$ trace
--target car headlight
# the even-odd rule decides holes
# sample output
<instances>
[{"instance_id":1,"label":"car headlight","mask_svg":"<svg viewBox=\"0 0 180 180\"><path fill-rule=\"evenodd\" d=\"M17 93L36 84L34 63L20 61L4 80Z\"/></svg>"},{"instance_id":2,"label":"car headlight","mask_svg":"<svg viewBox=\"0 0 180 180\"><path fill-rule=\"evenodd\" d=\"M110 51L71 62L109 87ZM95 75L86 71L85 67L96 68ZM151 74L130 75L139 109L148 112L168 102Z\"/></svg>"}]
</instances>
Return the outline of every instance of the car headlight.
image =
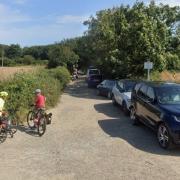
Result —
<instances>
[{"instance_id":1,"label":"car headlight","mask_svg":"<svg viewBox=\"0 0 180 180\"><path fill-rule=\"evenodd\" d=\"M177 116L173 116L175 120L175 121L180 122L180 115L179 117Z\"/></svg>"}]
</instances>

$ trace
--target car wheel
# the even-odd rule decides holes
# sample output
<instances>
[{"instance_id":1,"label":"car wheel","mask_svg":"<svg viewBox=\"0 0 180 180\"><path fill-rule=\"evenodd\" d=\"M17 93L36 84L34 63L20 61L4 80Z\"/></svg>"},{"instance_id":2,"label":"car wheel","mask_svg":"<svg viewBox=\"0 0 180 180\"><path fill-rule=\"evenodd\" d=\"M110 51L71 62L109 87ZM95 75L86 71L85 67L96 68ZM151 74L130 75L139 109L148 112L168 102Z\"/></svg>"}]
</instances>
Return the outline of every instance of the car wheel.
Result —
<instances>
[{"instance_id":1,"label":"car wheel","mask_svg":"<svg viewBox=\"0 0 180 180\"><path fill-rule=\"evenodd\" d=\"M122 105L123 113L124 111L125 115L128 115L129 111L127 107L127 106L126 102L123 102Z\"/></svg>"},{"instance_id":2,"label":"car wheel","mask_svg":"<svg viewBox=\"0 0 180 180\"><path fill-rule=\"evenodd\" d=\"M112 101L113 105L117 106L117 103L115 99L114 94L112 97Z\"/></svg>"},{"instance_id":3,"label":"car wheel","mask_svg":"<svg viewBox=\"0 0 180 180\"><path fill-rule=\"evenodd\" d=\"M100 96L100 91L101 90L97 89L97 95Z\"/></svg>"},{"instance_id":4,"label":"car wheel","mask_svg":"<svg viewBox=\"0 0 180 180\"><path fill-rule=\"evenodd\" d=\"M157 135L158 141L160 146L165 149L168 149L172 147L173 143L172 144L172 139L169 133L169 131L167 127L164 123L163 123L159 125Z\"/></svg>"},{"instance_id":5,"label":"car wheel","mask_svg":"<svg viewBox=\"0 0 180 180\"><path fill-rule=\"evenodd\" d=\"M111 92L108 92L108 96L107 94L108 99L112 99Z\"/></svg>"},{"instance_id":6,"label":"car wheel","mask_svg":"<svg viewBox=\"0 0 180 180\"><path fill-rule=\"evenodd\" d=\"M133 107L131 107L130 110L130 118L133 122L133 125L137 125L136 126L140 124L140 122L136 115L136 109Z\"/></svg>"}]
</instances>

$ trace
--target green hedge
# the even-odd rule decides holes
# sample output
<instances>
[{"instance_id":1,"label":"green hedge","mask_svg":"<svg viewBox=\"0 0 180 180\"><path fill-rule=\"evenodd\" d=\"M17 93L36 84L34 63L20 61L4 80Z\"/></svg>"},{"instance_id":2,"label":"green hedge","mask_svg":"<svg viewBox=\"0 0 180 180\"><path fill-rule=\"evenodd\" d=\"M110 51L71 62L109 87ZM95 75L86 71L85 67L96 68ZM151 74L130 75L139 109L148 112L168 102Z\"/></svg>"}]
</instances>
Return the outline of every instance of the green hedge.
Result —
<instances>
[{"instance_id":1,"label":"green hedge","mask_svg":"<svg viewBox=\"0 0 180 180\"><path fill-rule=\"evenodd\" d=\"M7 91L9 95L7 100L6 101L6 109L20 109L19 112L19 116L23 115L23 113L25 114L29 108L29 104L32 104L34 100L34 93L33 93L35 89L39 88L41 89L43 94L46 96L47 100L46 104L47 108L55 106L58 102L59 97L63 89L70 79L70 75L67 69L63 67L58 67L60 68L49 70L41 70L40 72L36 73L20 73L15 75L13 79L5 82L1 82L0 87L0 91ZM21 118L22 121L22 117Z\"/></svg>"}]
</instances>

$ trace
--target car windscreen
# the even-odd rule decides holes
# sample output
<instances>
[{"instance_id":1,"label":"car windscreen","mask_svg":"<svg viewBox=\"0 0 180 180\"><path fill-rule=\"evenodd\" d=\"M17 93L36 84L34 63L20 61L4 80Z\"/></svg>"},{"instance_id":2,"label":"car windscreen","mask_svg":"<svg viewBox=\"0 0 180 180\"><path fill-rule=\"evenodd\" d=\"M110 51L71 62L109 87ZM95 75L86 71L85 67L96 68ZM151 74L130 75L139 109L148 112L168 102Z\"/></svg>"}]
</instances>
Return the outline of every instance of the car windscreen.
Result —
<instances>
[{"instance_id":1,"label":"car windscreen","mask_svg":"<svg viewBox=\"0 0 180 180\"><path fill-rule=\"evenodd\" d=\"M133 82L129 81L131 82L127 82L124 84L124 88L125 92L132 92L133 89L136 83L137 82Z\"/></svg>"},{"instance_id":2,"label":"car windscreen","mask_svg":"<svg viewBox=\"0 0 180 180\"><path fill-rule=\"evenodd\" d=\"M158 101L160 102L158 103L165 104L180 104L180 86L171 86L167 87L160 87L156 89L157 97Z\"/></svg>"},{"instance_id":3,"label":"car windscreen","mask_svg":"<svg viewBox=\"0 0 180 180\"><path fill-rule=\"evenodd\" d=\"M99 75L99 73L100 75L99 70L89 70L89 74L92 75Z\"/></svg>"}]
</instances>

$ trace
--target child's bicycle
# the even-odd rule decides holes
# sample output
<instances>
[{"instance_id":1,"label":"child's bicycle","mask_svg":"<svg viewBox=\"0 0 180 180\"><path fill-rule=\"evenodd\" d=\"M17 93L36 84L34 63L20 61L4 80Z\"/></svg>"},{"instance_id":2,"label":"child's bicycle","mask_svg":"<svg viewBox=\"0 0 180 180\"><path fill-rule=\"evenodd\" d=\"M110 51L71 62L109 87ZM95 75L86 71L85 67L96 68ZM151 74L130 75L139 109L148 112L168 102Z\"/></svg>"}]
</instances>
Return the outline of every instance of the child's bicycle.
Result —
<instances>
[{"instance_id":1,"label":"child's bicycle","mask_svg":"<svg viewBox=\"0 0 180 180\"><path fill-rule=\"evenodd\" d=\"M51 124L52 117L52 113L47 114L45 110L46 109L38 109L38 110L34 108L34 105L31 105L32 108L33 106L32 110L29 111L27 117L27 123L29 127L29 128L34 129L32 128L37 128L37 129L39 136L45 135L44 134L46 130L46 126L47 124Z\"/></svg>"},{"instance_id":2,"label":"child's bicycle","mask_svg":"<svg viewBox=\"0 0 180 180\"><path fill-rule=\"evenodd\" d=\"M18 122L17 118L16 117L16 112L19 110L15 110L9 109L8 112L3 112L2 116L0 118L0 137L1 141L3 139L5 140L7 138L7 134L9 134L11 137L11 139L16 132L17 132Z\"/></svg>"}]
</instances>

